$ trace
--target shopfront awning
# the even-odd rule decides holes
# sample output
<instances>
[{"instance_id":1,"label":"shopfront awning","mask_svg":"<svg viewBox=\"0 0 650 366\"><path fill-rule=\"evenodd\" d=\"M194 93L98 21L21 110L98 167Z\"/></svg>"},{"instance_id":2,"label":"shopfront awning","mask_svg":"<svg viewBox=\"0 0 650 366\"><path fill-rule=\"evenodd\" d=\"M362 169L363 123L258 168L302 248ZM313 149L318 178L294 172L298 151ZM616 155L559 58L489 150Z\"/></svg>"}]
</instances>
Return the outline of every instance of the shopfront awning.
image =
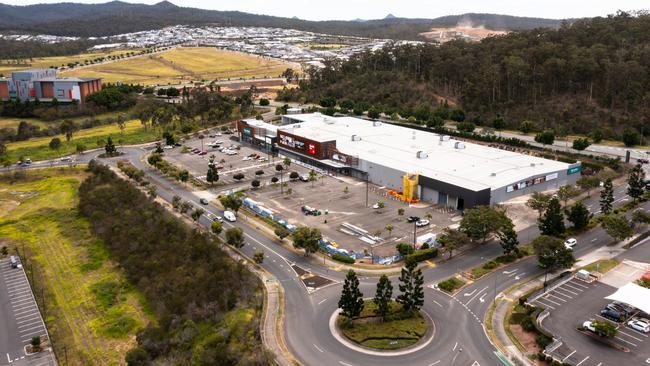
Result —
<instances>
[{"instance_id":1,"label":"shopfront awning","mask_svg":"<svg viewBox=\"0 0 650 366\"><path fill-rule=\"evenodd\" d=\"M628 283L628 284L620 288L614 293L604 298L607 299L617 301L627 304L644 312L650 314L650 289L638 285L634 283Z\"/></svg>"}]
</instances>

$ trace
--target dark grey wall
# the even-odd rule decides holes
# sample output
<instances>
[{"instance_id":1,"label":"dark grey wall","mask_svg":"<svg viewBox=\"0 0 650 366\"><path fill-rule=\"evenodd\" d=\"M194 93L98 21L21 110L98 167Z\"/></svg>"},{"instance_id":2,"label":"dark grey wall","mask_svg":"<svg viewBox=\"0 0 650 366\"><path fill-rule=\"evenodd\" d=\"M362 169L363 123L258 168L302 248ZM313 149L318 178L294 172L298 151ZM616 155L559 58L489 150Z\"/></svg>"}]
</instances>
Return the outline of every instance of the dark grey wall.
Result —
<instances>
[{"instance_id":1,"label":"dark grey wall","mask_svg":"<svg viewBox=\"0 0 650 366\"><path fill-rule=\"evenodd\" d=\"M421 175L419 177L419 183L421 186L430 188L442 193L464 199L464 208L471 208L478 205L490 205L490 190L489 188L479 191L473 191L457 186Z\"/></svg>"}]
</instances>

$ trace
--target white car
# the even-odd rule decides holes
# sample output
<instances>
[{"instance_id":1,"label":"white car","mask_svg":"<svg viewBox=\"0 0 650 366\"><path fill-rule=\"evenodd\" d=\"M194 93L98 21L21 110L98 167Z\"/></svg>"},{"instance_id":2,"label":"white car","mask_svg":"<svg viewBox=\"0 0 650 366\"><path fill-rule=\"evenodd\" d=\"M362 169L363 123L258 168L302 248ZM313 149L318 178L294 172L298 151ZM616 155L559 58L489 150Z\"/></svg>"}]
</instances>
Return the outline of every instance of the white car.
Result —
<instances>
[{"instance_id":1,"label":"white car","mask_svg":"<svg viewBox=\"0 0 650 366\"><path fill-rule=\"evenodd\" d=\"M68 156L60 158L60 161L63 162L72 162L73 160L71 156Z\"/></svg>"},{"instance_id":2,"label":"white car","mask_svg":"<svg viewBox=\"0 0 650 366\"><path fill-rule=\"evenodd\" d=\"M231 222L235 222L236 221L236 217L234 213L230 211L224 211L224 218L229 221Z\"/></svg>"},{"instance_id":3,"label":"white car","mask_svg":"<svg viewBox=\"0 0 650 366\"><path fill-rule=\"evenodd\" d=\"M635 330L643 333L647 333L650 332L650 324L641 320L637 319L633 319L629 321L628 321L627 325L631 328Z\"/></svg>"},{"instance_id":4,"label":"white car","mask_svg":"<svg viewBox=\"0 0 650 366\"><path fill-rule=\"evenodd\" d=\"M577 244L577 240L574 238L568 238L564 243L564 244L567 249L573 249L573 247Z\"/></svg>"},{"instance_id":5,"label":"white car","mask_svg":"<svg viewBox=\"0 0 650 366\"><path fill-rule=\"evenodd\" d=\"M425 219L421 219L417 221L416 222L416 226L419 227L423 227L429 225L430 221Z\"/></svg>"},{"instance_id":6,"label":"white car","mask_svg":"<svg viewBox=\"0 0 650 366\"><path fill-rule=\"evenodd\" d=\"M164 149L169 149L167 150L172 149L175 147L172 145L167 145L162 148Z\"/></svg>"},{"instance_id":7,"label":"white car","mask_svg":"<svg viewBox=\"0 0 650 366\"><path fill-rule=\"evenodd\" d=\"M244 161L248 161L252 160L252 157L248 156L244 156L242 160Z\"/></svg>"},{"instance_id":8,"label":"white car","mask_svg":"<svg viewBox=\"0 0 650 366\"><path fill-rule=\"evenodd\" d=\"M595 333L596 331L596 330L592 322L593 321L586 321L583 323L583 327L588 330Z\"/></svg>"}]
</instances>

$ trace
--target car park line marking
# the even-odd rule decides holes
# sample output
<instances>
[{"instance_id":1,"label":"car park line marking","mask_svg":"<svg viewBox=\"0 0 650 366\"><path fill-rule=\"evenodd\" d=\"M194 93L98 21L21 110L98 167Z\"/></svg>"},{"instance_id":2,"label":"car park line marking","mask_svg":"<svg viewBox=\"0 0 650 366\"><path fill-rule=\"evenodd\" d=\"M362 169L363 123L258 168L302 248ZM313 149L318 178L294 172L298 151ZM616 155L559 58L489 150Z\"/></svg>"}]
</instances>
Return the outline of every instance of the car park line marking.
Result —
<instances>
[{"instance_id":1,"label":"car park line marking","mask_svg":"<svg viewBox=\"0 0 650 366\"><path fill-rule=\"evenodd\" d=\"M566 361L569 357L576 353L576 350L575 350L562 359L562 362Z\"/></svg>"},{"instance_id":2,"label":"car park line marking","mask_svg":"<svg viewBox=\"0 0 650 366\"><path fill-rule=\"evenodd\" d=\"M553 310L555 310L555 307L551 306L552 305L547 305L547 304L540 301L542 299L538 299L534 301L540 304L545 307L547 307Z\"/></svg>"},{"instance_id":3,"label":"car park line marking","mask_svg":"<svg viewBox=\"0 0 650 366\"><path fill-rule=\"evenodd\" d=\"M328 299L324 299L322 300L317 304L319 305L326 301Z\"/></svg>"},{"instance_id":4,"label":"car park line marking","mask_svg":"<svg viewBox=\"0 0 650 366\"><path fill-rule=\"evenodd\" d=\"M567 295L560 292L556 290L551 293L549 293L549 296L552 296L558 299L560 299L566 302L565 298L567 298L570 300L574 299L573 298L572 296ZM559 297L556 295L559 295L563 297Z\"/></svg>"},{"instance_id":5,"label":"car park line marking","mask_svg":"<svg viewBox=\"0 0 650 366\"><path fill-rule=\"evenodd\" d=\"M579 366L588 359L591 357L589 356L588 356L583 359L583 360L576 364L576 366Z\"/></svg>"},{"instance_id":6,"label":"car park line marking","mask_svg":"<svg viewBox=\"0 0 650 366\"><path fill-rule=\"evenodd\" d=\"M619 340L629 344L633 346L633 347L637 347L637 345L636 344L621 338L618 336L614 337Z\"/></svg>"},{"instance_id":7,"label":"car park line marking","mask_svg":"<svg viewBox=\"0 0 650 366\"><path fill-rule=\"evenodd\" d=\"M436 301L437 300L432 300L435 304L442 308L443 308L443 305Z\"/></svg>"},{"instance_id":8,"label":"car park line marking","mask_svg":"<svg viewBox=\"0 0 650 366\"><path fill-rule=\"evenodd\" d=\"M561 298L552 294L548 294L547 296L552 297L556 299L565 303L569 301L568 300Z\"/></svg>"},{"instance_id":9,"label":"car park line marking","mask_svg":"<svg viewBox=\"0 0 650 366\"><path fill-rule=\"evenodd\" d=\"M322 353L325 352L315 344L312 345L316 348L316 349Z\"/></svg>"},{"instance_id":10,"label":"car park line marking","mask_svg":"<svg viewBox=\"0 0 650 366\"><path fill-rule=\"evenodd\" d=\"M35 316L38 313L35 310L33 312L32 310L29 314L18 316L15 317L16 320L24 318L27 318Z\"/></svg>"},{"instance_id":11,"label":"car park line marking","mask_svg":"<svg viewBox=\"0 0 650 366\"><path fill-rule=\"evenodd\" d=\"M339 361L340 364L346 366L353 366L350 364L346 363L342 361Z\"/></svg>"},{"instance_id":12,"label":"car park line marking","mask_svg":"<svg viewBox=\"0 0 650 366\"><path fill-rule=\"evenodd\" d=\"M545 297L544 296L544 300L554 304L558 306L561 306L562 304L556 302L548 298L549 294Z\"/></svg>"},{"instance_id":13,"label":"car park line marking","mask_svg":"<svg viewBox=\"0 0 650 366\"><path fill-rule=\"evenodd\" d=\"M37 310L33 305L31 306L26 306L25 308L18 310L19 311L14 310L14 315L23 315L27 313L35 312ZM27 309L27 307L32 307L29 309Z\"/></svg>"},{"instance_id":14,"label":"car park line marking","mask_svg":"<svg viewBox=\"0 0 650 366\"><path fill-rule=\"evenodd\" d=\"M429 366L434 366L441 362L439 359L438 361L436 361L428 365Z\"/></svg>"},{"instance_id":15,"label":"car park line marking","mask_svg":"<svg viewBox=\"0 0 650 366\"><path fill-rule=\"evenodd\" d=\"M564 285L576 291L583 292L585 291L582 289L581 289L574 287L568 283L565 283Z\"/></svg>"},{"instance_id":16,"label":"car park line marking","mask_svg":"<svg viewBox=\"0 0 650 366\"><path fill-rule=\"evenodd\" d=\"M455 351L458 345L458 342L456 342L452 350L453 351Z\"/></svg>"},{"instance_id":17,"label":"car park line marking","mask_svg":"<svg viewBox=\"0 0 650 366\"><path fill-rule=\"evenodd\" d=\"M481 293L489 288L488 286L487 286L482 289L483 290L478 291L475 295L466 302L465 305L469 305L473 300L481 294Z\"/></svg>"},{"instance_id":18,"label":"car park line marking","mask_svg":"<svg viewBox=\"0 0 650 366\"><path fill-rule=\"evenodd\" d=\"M575 296L577 296L580 294L578 293L577 293L562 287L561 285L559 288L554 291L558 292L556 291L561 290L569 293Z\"/></svg>"},{"instance_id":19,"label":"car park line marking","mask_svg":"<svg viewBox=\"0 0 650 366\"><path fill-rule=\"evenodd\" d=\"M571 281L571 284L576 286L581 287L585 289L589 289L589 286L586 286L582 284L578 283L574 281Z\"/></svg>"},{"instance_id":20,"label":"car park line marking","mask_svg":"<svg viewBox=\"0 0 650 366\"><path fill-rule=\"evenodd\" d=\"M643 342L643 339L635 337L635 336L629 334L624 332L619 329L618 334L624 335L637 341L642 342Z\"/></svg>"}]
</instances>

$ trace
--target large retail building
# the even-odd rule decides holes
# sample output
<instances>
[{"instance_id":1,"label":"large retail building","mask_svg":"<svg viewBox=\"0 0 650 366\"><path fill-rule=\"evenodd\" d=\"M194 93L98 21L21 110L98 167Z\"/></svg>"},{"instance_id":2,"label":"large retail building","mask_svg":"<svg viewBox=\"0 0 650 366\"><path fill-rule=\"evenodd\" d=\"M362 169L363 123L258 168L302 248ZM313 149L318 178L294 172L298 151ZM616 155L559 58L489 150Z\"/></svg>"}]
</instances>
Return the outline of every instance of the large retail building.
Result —
<instances>
[{"instance_id":1,"label":"large retail building","mask_svg":"<svg viewBox=\"0 0 650 366\"><path fill-rule=\"evenodd\" d=\"M471 208L477 205L496 204L524 194L558 188L563 185L575 183L581 170L580 163L570 164L497 148L457 140L451 137L381 122L349 117L331 117L316 113L287 115L282 117L282 125L271 125L260 121L250 120L239 121L238 128L242 141L252 143L267 149L275 147L283 154L325 170L338 174L350 175L399 192L407 199L415 199L457 209Z\"/></svg>"}]
</instances>

